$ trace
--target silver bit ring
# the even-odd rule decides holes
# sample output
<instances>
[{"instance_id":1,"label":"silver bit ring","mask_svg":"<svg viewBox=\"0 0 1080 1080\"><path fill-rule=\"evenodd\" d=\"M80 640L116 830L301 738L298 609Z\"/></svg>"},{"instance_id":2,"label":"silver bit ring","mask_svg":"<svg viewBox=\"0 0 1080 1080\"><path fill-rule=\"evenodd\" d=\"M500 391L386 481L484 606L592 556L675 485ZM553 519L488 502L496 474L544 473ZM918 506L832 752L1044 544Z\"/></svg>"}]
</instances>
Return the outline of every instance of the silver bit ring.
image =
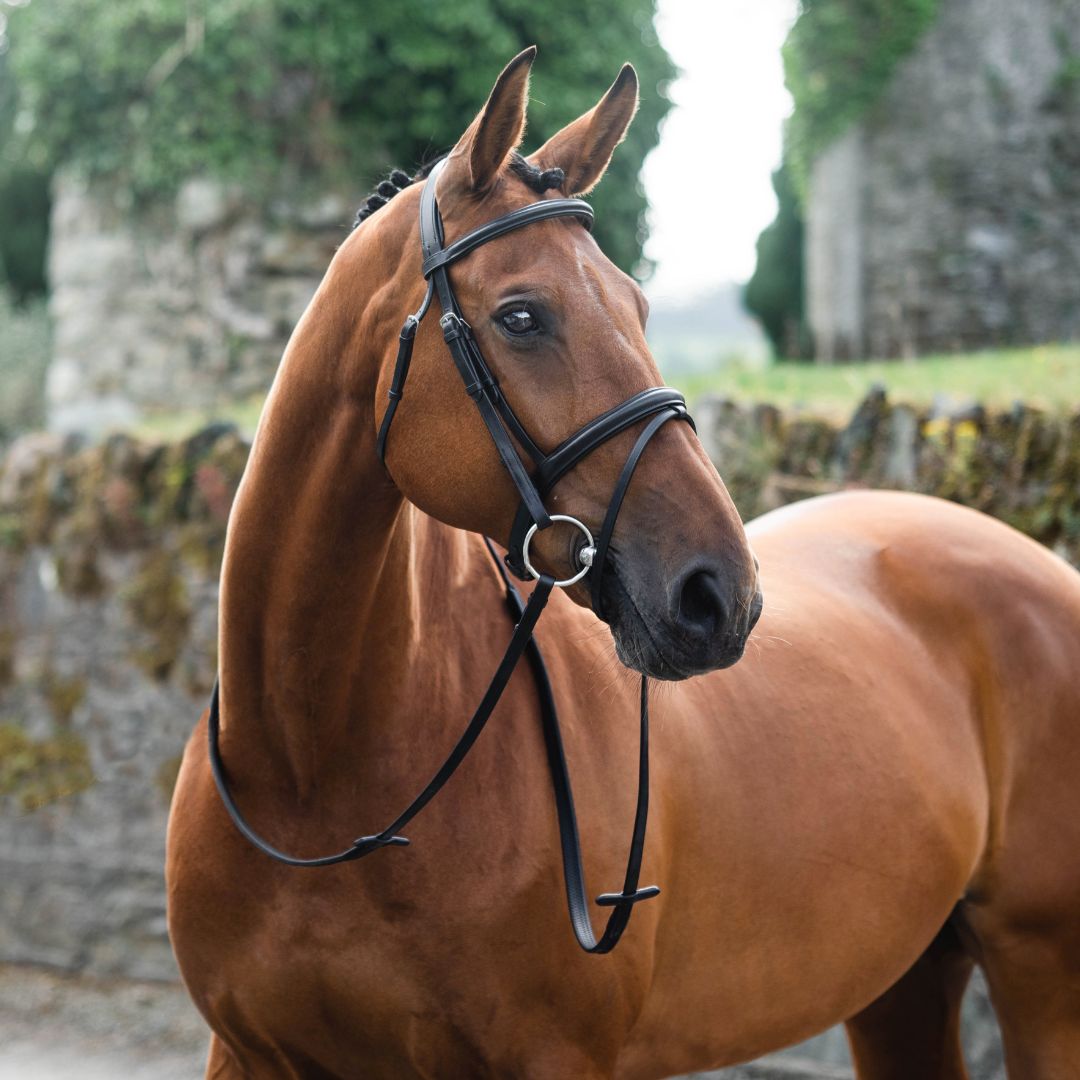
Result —
<instances>
[{"instance_id":1,"label":"silver bit ring","mask_svg":"<svg viewBox=\"0 0 1080 1080\"><path fill-rule=\"evenodd\" d=\"M581 568L574 576L553 582L555 587L566 588L582 580L591 568L596 551L594 538L586 525L579 520L569 515L552 514L549 519L553 522L565 522L573 525L581 531L587 543L577 552L577 560ZM535 522L527 531L522 546L522 563L534 580L539 580L541 574L531 563L529 557L529 549L531 541L540 528Z\"/></svg>"}]
</instances>

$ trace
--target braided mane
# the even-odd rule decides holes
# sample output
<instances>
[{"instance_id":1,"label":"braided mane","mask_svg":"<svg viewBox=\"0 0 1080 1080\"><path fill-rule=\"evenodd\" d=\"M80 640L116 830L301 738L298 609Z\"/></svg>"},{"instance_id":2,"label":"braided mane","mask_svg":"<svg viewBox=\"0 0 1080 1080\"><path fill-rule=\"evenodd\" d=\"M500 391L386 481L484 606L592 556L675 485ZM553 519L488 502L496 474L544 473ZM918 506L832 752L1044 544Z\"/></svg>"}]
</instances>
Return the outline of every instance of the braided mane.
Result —
<instances>
[{"instance_id":1,"label":"braided mane","mask_svg":"<svg viewBox=\"0 0 1080 1080\"><path fill-rule=\"evenodd\" d=\"M390 172L388 178L380 182L358 211L353 224L354 229L388 202L401 191L425 178L440 158L436 158L423 166L413 177L398 168ZM565 179L564 170L557 168L541 170L515 151L511 157L510 170L530 188L540 194L550 189L560 189Z\"/></svg>"},{"instance_id":2,"label":"braided mane","mask_svg":"<svg viewBox=\"0 0 1080 1080\"><path fill-rule=\"evenodd\" d=\"M354 229L370 216L376 212L398 193L413 184L421 176L411 177L400 169L393 169L387 179L380 182L375 190L358 210L353 223Z\"/></svg>"}]
</instances>

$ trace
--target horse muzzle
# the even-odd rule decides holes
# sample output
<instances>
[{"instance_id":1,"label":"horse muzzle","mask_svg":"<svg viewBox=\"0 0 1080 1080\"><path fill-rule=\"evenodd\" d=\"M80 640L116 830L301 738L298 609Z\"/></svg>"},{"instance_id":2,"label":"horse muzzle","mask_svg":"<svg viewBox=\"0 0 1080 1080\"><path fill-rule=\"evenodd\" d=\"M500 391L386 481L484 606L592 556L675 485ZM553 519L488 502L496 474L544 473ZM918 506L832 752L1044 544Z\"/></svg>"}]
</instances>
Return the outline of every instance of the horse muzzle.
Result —
<instances>
[{"instance_id":1,"label":"horse muzzle","mask_svg":"<svg viewBox=\"0 0 1080 1080\"><path fill-rule=\"evenodd\" d=\"M697 558L673 578L667 587L647 581L648 575L617 555L604 582L604 613L614 640L617 654L624 665L653 678L675 681L732 666L742 657L748 639L762 612L763 599L755 577L749 586L740 582L720 564Z\"/></svg>"}]
</instances>

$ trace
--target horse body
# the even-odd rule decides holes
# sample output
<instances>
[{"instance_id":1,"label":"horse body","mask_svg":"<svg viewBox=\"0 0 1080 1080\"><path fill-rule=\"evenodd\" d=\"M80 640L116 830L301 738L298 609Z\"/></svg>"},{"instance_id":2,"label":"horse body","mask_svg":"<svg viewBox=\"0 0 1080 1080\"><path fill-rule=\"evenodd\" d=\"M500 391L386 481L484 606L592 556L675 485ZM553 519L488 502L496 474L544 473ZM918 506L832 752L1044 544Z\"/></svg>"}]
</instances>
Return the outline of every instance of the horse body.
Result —
<instances>
[{"instance_id":1,"label":"horse body","mask_svg":"<svg viewBox=\"0 0 1080 1080\"><path fill-rule=\"evenodd\" d=\"M714 1063L747 1060L858 1014L947 937L953 959L977 957L985 966L1009 1043L1030 1047L1034 1022L1056 1031L1016 1076L1069 1076L1080 1058L1079 1003L1071 989L1080 961L1073 939L1080 884L1073 780L1080 765L1080 692L1074 676L1080 659L1080 575L1026 538L971 511L922 497L884 492L820 498L769 515L748 527L770 601L752 649L738 667L678 686L678 737L666 727L657 788L678 793L678 832L663 837L676 859L664 883L699 898L661 916L660 940L669 943L632 1040L623 1057L629 1075L661 1075L644 1064L673 1031L696 1030L689 1047L723 1047ZM964 1076L943 1033L905 1004L883 1022L872 1010L850 1027L866 1032L863 1077ZM1024 951L1048 949L1071 977L1062 981ZM1025 1000L1016 983L1037 971L1040 991ZM940 992L951 968L920 988L928 1000ZM704 1054L675 1061L671 1072L701 1068Z\"/></svg>"},{"instance_id":2,"label":"horse body","mask_svg":"<svg viewBox=\"0 0 1080 1080\"><path fill-rule=\"evenodd\" d=\"M581 953L566 921L557 835L532 674L522 665L464 767L407 830L414 847L316 871L279 866L251 847L229 822L210 777L203 719L188 746L173 802L168 863L170 929L184 981L214 1031L208 1077L654 1077L745 1060L847 1019L861 1077L960 1077L955 1017L972 956L985 964L1015 1075L1036 1080L1065 1076L1080 1056L1080 947L1073 914L1080 896L1076 803L1080 702L1080 576L1018 533L969 511L917 496L861 493L816 500L766 516L749 529L767 602L745 658L733 668L653 688L653 798L643 882L661 885L662 895L639 906L622 944L608 957ZM377 389L387 386L386 356L419 255L388 280L378 247L409 252L416 198L404 191L401 213L374 216L340 252L292 340L268 401L230 523L223 578L221 622L222 749L234 794L255 827L284 849L315 856L383 826L433 774L483 692L511 631L499 580L470 524L505 537L513 505L477 426L438 412L439 368L421 350L416 379L428 412L403 399L390 477L375 455ZM616 662L611 637L577 596L555 595L536 634L555 686L594 893L618 887L633 810L637 681ZM693 504L715 497L700 449L683 425L667 425L644 456L623 530L668 561L683 547L722 552L744 577L749 560L736 518L729 536L709 535ZM579 375L545 415L556 430L582 395L606 384L601 369ZM455 471L492 477L476 507L448 483ZM578 243L561 221L530 226L551 245ZM570 477L552 501L585 499L586 483ZM416 344L436 356L437 330L423 326ZM619 573L629 575L635 551L624 537ZM440 474L441 484L423 488L421 464ZM609 304L614 279L593 280ZM663 463L678 460L678 491Z\"/></svg>"},{"instance_id":3,"label":"horse body","mask_svg":"<svg viewBox=\"0 0 1080 1080\"><path fill-rule=\"evenodd\" d=\"M644 873L664 894L639 912L624 944L606 959L580 954L566 923L555 827L531 676L520 671L463 772L409 831L415 847L317 873L277 867L245 844L224 815L210 780L202 727L192 739L178 792L171 843L173 933L186 981L217 1032L248 1052L242 1068L224 1042L215 1050L221 1076L665 1075L752 1058L854 1015L904 975L956 912L987 950L979 930L1038 917L1067 928L1080 883L1065 873L1075 846L1057 807L1080 756L1080 697L1073 676L1080 659L1080 585L1074 572L1018 534L969 511L913 495L861 494L815 500L768 516L749 528L770 604L740 665L654 692L653 816ZM239 790L266 830L306 852L381 823L441 761L462 721L462 702L476 701L510 631L497 578L478 540L405 507L373 591L399 600L373 612L371 631L408 663L380 662L377 649L342 662L338 675L354 685L349 742L313 759L318 785L301 801L255 767ZM618 881L632 807L634 681L621 671L591 615L557 595L538 636L552 674L576 786L591 883L600 891ZM363 605L347 592L321 615L334 627ZM1004 836L1044 830L1048 820L1060 834L1015 849ZM403 605L410 613L403 645L393 625Z\"/></svg>"}]
</instances>

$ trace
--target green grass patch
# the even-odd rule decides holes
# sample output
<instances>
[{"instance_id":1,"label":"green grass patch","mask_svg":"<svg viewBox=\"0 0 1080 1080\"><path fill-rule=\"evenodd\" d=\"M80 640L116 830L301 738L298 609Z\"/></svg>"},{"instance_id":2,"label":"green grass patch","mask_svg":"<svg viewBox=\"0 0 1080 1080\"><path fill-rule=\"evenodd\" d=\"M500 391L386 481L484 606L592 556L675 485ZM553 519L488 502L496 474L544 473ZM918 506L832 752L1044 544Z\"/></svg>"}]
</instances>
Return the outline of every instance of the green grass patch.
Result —
<instances>
[{"instance_id":1,"label":"green grass patch","mask_svg":"<svg viewBox=\"0 0 1080 1080\"><path fill-rule=\"evenodd\" d=\"M884 386L891 400L923 406L941 398L955 404L974 403L995 408L1008 407L1017 401L1056 412L1070 411L1080 405L1080 345L1073 344L929 357L915 360L877 361L826 366L811 364L777 362L764 367L731 365L709 373L672 375L669 380L692 401L703 394L716 394L742 401L767 402L786 409L845 419L874 385Z\"/></svg>"},{"instance_id":2,"label":"green grass patch","mask_svg":"<svg viewBox=\"0 0 1080 1080\"><path fill-rule=\"evenodd\" d=\"M187 438L213 422L233 422L242 434L249 438L253 435L265 400L265 394L258 394L239 402L231 403L212 409L155 410L146 414L129 430L130 434L152 441L175 442Z\"/></svg>"},{"instance_id":3,"label":"green grass patch","mask_svg":"<svg viewBox=\"0 0 1080 1080\"><path fill-rule=\"evenodd\" d=\"M845 420L873 386L884 385L891 401L928 406L940 398L956 406L975 403L991 408L1006 408L1018 401L1056 413L1080 408L1080 343L936 356L912 360L878 361L830 365L788 362L762 363L729 361L709 371L665 372L665 382L683 391L690 402L707 393L747 402L766 402L791 411ZM186 438L213 421L231 421L249 438L254 432L265 398L259 395L212 410L162 411L145 416L131 433L153 440L174 441Z\"/></svg>"}]
</instances>

